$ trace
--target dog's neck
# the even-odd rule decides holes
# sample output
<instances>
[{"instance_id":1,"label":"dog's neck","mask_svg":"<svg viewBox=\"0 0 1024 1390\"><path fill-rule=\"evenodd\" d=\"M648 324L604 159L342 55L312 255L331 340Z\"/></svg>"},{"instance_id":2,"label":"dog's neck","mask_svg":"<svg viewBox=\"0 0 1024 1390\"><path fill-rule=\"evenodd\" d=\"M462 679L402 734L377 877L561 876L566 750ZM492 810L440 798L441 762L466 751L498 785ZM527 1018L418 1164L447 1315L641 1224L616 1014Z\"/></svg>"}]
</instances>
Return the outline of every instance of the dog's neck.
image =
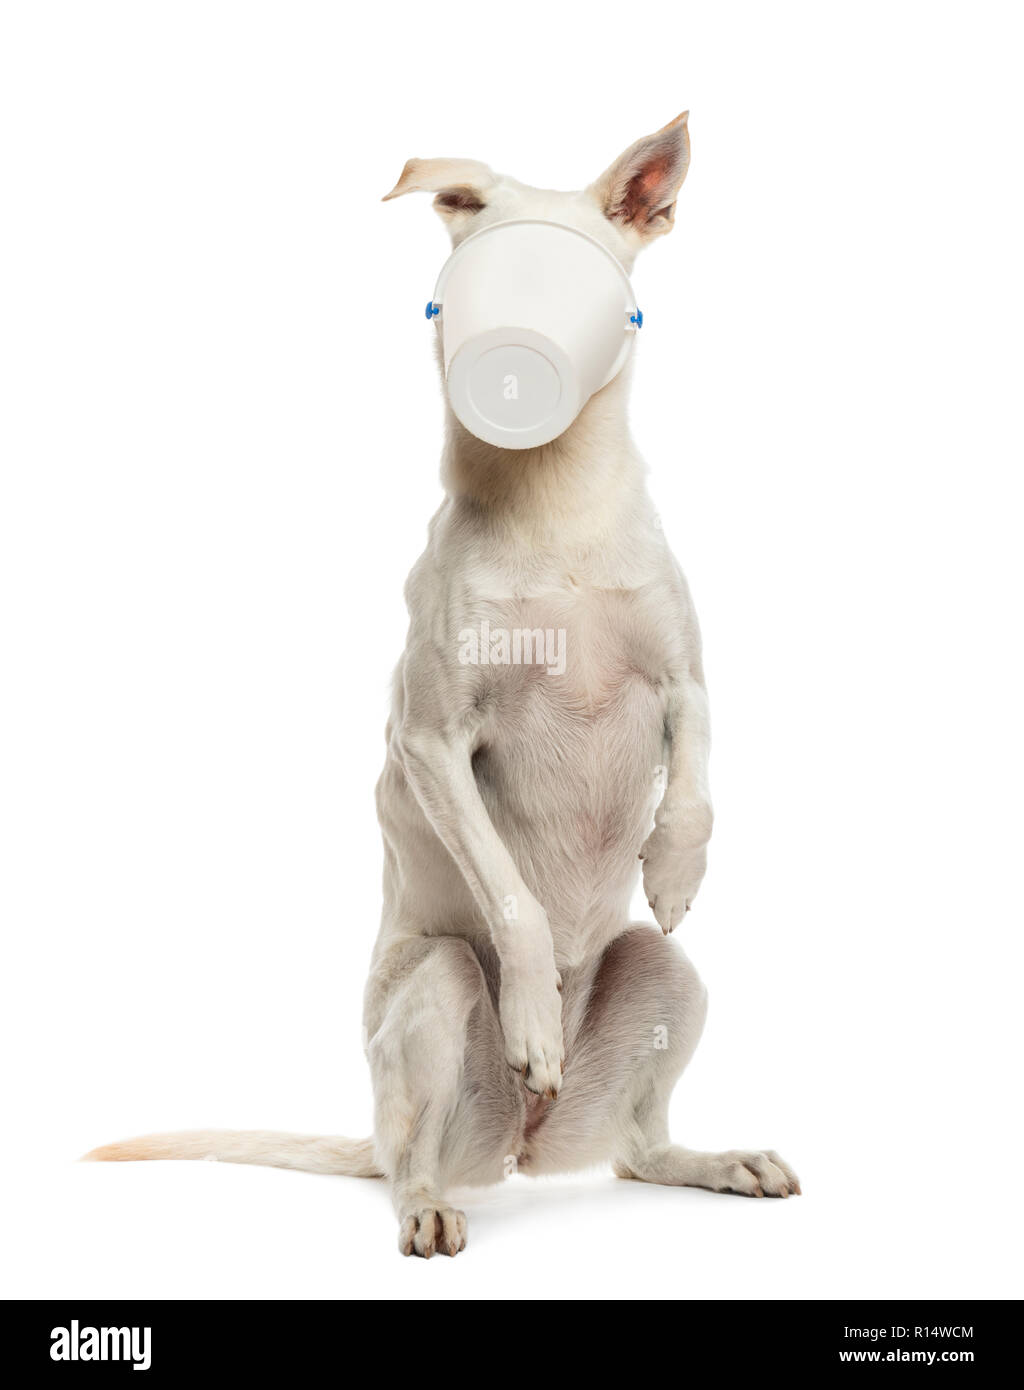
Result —
<instances>
[{"instance_id":1,"label":"dog's neck","mask_svg":"<svg viewBox=\"0 0 1024 1390\"><path fill-rule=\"evenodd\" d=\"M625 518L644 509L643 464L630 437L627 420L629 367L589 400L573 424L557 439L535 449L511 450L494 447L469 434L448 408L442 480L449 496L483 514L492 525L534 543L567 548L586 542L599 544L614 531L622 531Z\"/></svg>"},{"instance_id":2,"label":"dog's neck","mask_svg":"<svg viewBox=\"0 0 1024 1390\"><path fill-rule=\"evenodd\" d=\"M644 509L643 463L628 432L629 367L587 402L578 417L560 437L535 449L498 449L467 431L448 409L442 480L448 495L486 517L490 525L532 543L564 549L584 543L601 543L613 532L621 532L626 518Z\"/></svg>"}]
</instances>

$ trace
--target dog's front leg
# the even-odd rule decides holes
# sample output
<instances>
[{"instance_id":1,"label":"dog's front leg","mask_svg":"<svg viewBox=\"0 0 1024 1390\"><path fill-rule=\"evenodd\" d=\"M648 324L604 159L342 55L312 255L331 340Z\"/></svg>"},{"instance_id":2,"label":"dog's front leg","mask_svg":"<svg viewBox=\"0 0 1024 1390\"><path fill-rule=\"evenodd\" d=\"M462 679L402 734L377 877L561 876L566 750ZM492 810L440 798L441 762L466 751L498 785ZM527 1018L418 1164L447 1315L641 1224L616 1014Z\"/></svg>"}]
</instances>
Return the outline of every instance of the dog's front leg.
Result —
<instances>
[{"instance_id":1,"label":"dog's front leg","mask_svg":"<svg viewBox=\"0 0 1024 1390\"><path fill-rule=\"evenodd\" d=\"M697 663L678 676L671 683L665 725L669 751L667 786L655 816L655 827L641 849L645 892L656 919L666 934L672 931L690 907L703 878L706 866L706 849L711 833L713 816L707 774L710 740L708 699Z\"/></svg>"},{"instance_id":2,"label":"dog's front leg","mask_svg":"<svg viewBox=\"0 0 1024 1390\"><path fill-rule=\"evenodd\" d=\"M507 1062L521 1073L529 1090L554 1098L559 1089L564 1054L558 977L547 913L529 890L490 819L478 789L472 769L470 739L457 733L403 726L397 743L404 773L429 821L461 871L486 921L501 966L500 1015Z\"/></svg>"}]
</instances>

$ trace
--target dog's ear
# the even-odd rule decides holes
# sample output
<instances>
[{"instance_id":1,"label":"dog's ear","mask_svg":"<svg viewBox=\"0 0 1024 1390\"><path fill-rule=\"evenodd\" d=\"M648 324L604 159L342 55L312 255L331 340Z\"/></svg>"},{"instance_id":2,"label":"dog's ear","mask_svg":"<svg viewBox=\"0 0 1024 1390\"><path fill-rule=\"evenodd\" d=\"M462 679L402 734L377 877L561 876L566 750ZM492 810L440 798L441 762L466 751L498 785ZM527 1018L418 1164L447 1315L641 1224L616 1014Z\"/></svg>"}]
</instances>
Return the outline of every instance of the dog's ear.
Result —
<instances>
[{"instance_id":1,"label":"dog's ear","mask_svg":"<svg viewBox=\"0 0 1024 1390\"><path fill-rule=\"evenodd\" d=\"M641 244L670 230L673 224L676 198L688 170L690 155L688 128L688 112L684 112L656 133L639 140L623 153L587 191L598 203L605 215L623 231L632 234Z\"/></svg>"},{"instance_id":2,"label":"dog's ear","mask_svg":"<svg viewBox=\"0 0 1024 1390\"><path fill-rule=\"evenodd\" d=\"M450 224L456 224L474 216L486 206L488 190L497 182L497 177L487 165L473 160L448 158L414 159L407 162L395 187L384 197L386 201L407 193L426 191L437 193L433 205L443 220Z\"/></svg>"}]
</instances>

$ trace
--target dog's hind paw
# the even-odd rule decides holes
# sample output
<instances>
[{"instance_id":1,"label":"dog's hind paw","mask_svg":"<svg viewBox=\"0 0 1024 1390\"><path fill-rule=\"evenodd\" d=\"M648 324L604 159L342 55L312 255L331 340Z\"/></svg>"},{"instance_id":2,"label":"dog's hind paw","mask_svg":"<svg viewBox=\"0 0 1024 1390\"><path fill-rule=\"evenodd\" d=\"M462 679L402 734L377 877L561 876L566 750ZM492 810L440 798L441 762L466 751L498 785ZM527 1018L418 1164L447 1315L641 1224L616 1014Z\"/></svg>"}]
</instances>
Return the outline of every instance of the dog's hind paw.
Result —
<instances>
[{"instance_id":1,"label":"dog's hind paw","mask_svg":"<svg viewBox=\"0 0 1024 1390\"><path fill-rule=\"evenodd\" d=\"M744 1151L730 1151L714 1156L715 1163L706 1185L717 1191L757 1197L787 1197L791 1195L801 1195L801 1187L796 1174L774 1150L752 1152Z\"/></svg>"},{"instance_id":2,"label":"dog's hind paw","mask_svg":"<svg viewBox=\"0 0 1024 1390\"><path fill-rule=\"evenodd\" d=\"M726 1151L721 1153L692 1151L670 1145L614 1162L616 1176L665 1185L699 1187L718 1192L754 1197L787 1197L801 1194L800 1182L795 1172L774 1150L758 1151Z\"/></svg>"},{"instance_id":3,"label":"dog's hind paw","mask_svg":"<svg viewBox=\"0 0 1024 1390\"><path fill-rule=\"evenodd\" d=\"M404 1256L416 1255L429 1260L436 1252L453 1257L466 1248L467 1222L464 1212L445 1205L423 1207L405 1214L400 1222L399 1249Z\"/></svg>"}]
</instances>

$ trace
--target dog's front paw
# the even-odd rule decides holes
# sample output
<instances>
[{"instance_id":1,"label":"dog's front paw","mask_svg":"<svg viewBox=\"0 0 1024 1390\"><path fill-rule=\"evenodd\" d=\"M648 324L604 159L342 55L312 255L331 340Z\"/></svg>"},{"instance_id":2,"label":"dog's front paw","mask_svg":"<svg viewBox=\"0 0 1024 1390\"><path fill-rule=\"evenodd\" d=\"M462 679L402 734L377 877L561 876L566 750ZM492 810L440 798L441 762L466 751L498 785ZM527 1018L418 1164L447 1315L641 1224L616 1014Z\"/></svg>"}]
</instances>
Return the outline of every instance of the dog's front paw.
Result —
<instances>
[{"instance_id":1,"label":"dog's front paw","mask_svg":"<svg viewBox=\"0 0 1024 1390\"><path fill-rule=\"evenodd\" d=\"M505 1045L505 1054L508 1064L521 1074L526 1088L554 1100L560 1087L564 1051L561 1018L561 1002L557 974L552 967L522 967L503 963L499 1010Z\"/></svg>"},{"instance_id":2,"label":"dog's front paw","mask_svg":"<svg viewBox=\"0 0 1024 1390\"><path fill-rule=\"evenodd\" d=\"M705 873L710 827L706 817L702 816L692 821L658 823L641 848L640 857L643 862L643 880L646 896L658 923L666 934L672 931L691 906Z\"/></svg>"}]
</instances>

